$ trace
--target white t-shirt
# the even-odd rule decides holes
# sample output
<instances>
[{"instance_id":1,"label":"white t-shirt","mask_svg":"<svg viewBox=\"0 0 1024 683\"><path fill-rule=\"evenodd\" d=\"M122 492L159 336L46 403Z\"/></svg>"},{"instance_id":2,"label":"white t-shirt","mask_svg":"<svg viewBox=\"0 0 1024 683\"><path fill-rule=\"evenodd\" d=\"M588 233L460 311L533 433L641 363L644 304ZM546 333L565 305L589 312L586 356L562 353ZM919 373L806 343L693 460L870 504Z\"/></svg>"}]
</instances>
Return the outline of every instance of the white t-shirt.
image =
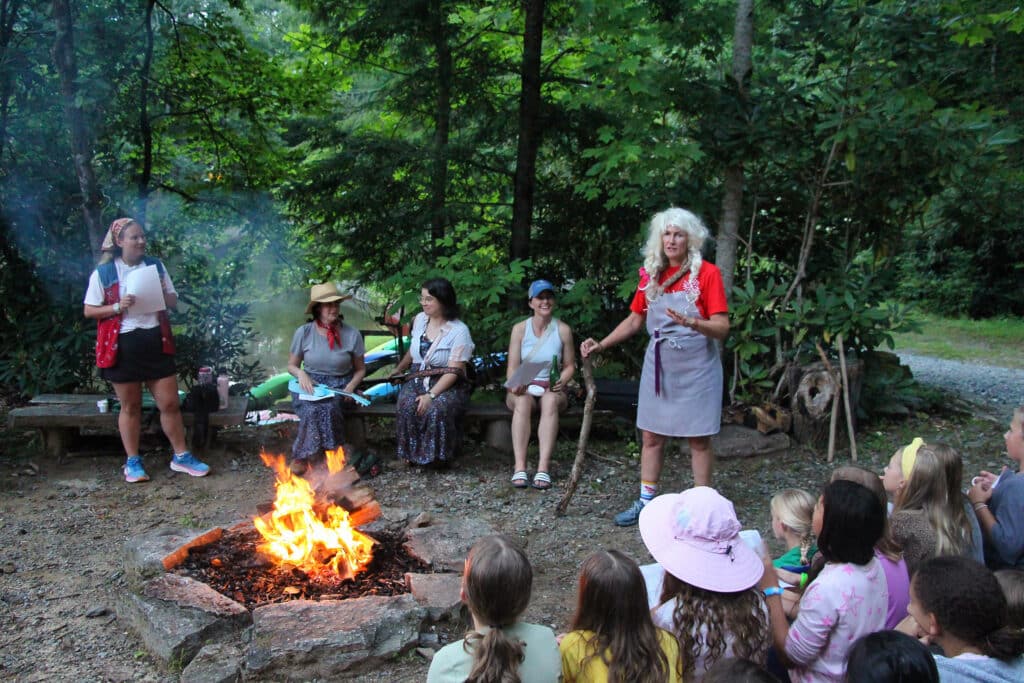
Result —
<instances>
[{"instance_id":1,"label":"white t-shirt","mask_svg":"<svg viewBox=\"0 0 1024 683\"><path fill-rule=\"evenodd\" d=\"M159 326L158 313L134 314L129 307L123 311L121 321L120 332L124 333L137 329L151 329ZM98 270L94 270L91 275L83 303L87 305L96 306L104 306L104 292L99 277ZM127 274L146 265L143 261L133 266L126 265L120 257L115 257L114 262L117 274L118 283L124 283ZM162 282L164 291L169 294L176 294L175 287L165 267Z\"/></svg>"}]
</instances>

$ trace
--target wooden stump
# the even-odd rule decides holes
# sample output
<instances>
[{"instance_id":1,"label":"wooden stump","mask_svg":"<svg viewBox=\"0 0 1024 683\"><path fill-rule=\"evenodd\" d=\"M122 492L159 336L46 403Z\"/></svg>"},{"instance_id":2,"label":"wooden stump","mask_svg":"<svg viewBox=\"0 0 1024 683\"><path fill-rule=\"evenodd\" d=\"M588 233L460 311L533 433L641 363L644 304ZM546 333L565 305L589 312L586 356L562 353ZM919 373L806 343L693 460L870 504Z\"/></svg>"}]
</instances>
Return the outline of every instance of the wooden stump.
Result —
<instances>
[{"instance_id":1,"label":"wooden stump","mask_svg":"<svg viewBox=\"0 0 1024 683\"><path fill-rule=\"evenodd\" d=\"M797 442L818 449L827 448L830 419L836 393L842 391L838 372L829 373L821 361L804 366L794 366L790 368L789 386L797 388L791 393L790 406L792 417L792 435ZM861 389L863 361L857 360L848 367L851 406L857 406ZM840 420L838 424L837 443L842 443L847 437L845 420ZM842 401L837 405L842 412Z\"/></svg>"}]
</instances>

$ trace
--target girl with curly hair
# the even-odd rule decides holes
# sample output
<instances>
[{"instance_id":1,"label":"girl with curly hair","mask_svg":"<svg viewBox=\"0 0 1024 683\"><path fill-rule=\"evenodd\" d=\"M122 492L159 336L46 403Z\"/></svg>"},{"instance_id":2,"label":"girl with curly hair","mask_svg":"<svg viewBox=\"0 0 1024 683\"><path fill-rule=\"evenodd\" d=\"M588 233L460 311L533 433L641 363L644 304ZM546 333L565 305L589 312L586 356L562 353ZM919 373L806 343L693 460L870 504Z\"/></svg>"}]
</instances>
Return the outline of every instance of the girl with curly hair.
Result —
<instances>
[{"instance_id":1,"label":"girl with curly hair","mask_svg":"<svg viewBox=\"0 0 1024 683\"><path fill-rule=\"evenodd\" d=\"M696 487L678 494L665 494L652 500L640 513L639 526L644 543L657 563L641 567L655 624L673 633L679 641L683 665L683 680L699 681L713 664L722 658L737 657L764 664L769 643L767 618L764 601L756 586L764 571L764 565L756 552L739 535L741 528L732 503L710 487Z\"/></svg>"},{"instance_id":2,"label":"girl with curly hair","mask_svg":"<svg viewBox=\"0 0 1024 683\"><path fill-rule=\"evenodd\" d=\"M532 586L532 569L524 552L506 536L494 535L482 538L471 548L465 563L461 593L471 615L473 627L464 639L450 644L438 651L431 662L427 678L428 683L555 683L561 679L561 659L553 631L547 627L523 622L518 619L529 604Z\"/></svg>"},{"instance_id":3,"label":"girl with curly hair","mask_svg":"<svg viewBox=\"0 0 1024 683\"><path fill-rule=\"evenodd\" d=\"M571 630L560 642L564 683L680 683L682 674L678 642L665 630L655 627L648 609L644 579L636 563L618 550L592 553L582 564L579 580L578 603Z\"/></svg>"}]
</instances>

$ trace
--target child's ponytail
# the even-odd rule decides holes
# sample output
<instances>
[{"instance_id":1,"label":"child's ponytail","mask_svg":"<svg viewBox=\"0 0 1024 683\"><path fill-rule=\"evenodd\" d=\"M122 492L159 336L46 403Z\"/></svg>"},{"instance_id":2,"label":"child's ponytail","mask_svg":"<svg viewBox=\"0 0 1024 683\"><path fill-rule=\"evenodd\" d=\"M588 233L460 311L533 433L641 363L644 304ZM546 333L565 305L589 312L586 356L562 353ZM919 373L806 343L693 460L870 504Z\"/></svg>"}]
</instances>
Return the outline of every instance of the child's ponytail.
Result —
<instances>
[{"instance_id":1,"label":"child's ponytail","mask_svg":"<svg viewBox=\"0 0 1024 683\"><path fill-rule=\"evenodd\" d=\"M464 647L471 648L474 654L472 668L465 683L521 683L518 669L525 656L524 644L520 641L509 637L500 626L493 626L484 634L473 632L466 637Z\"/></svg>"},{"instance_id":2,"label":"child's ponytail","mask_svg":"<svg viewBox=\"0 0 1024 683\"><path fill-rule=\"evenodd\" d=\"M509 637L504 631L504 627L513 625L529 603L532 587L532 569L524 552L506 536L494 535L481 538L470 551L465 564L463 587L466 602L475 619L490 626L484 634L472 630L466 637L464 647L473 653L473 661L467 683L520 683L519 667L526 655L523 642Z\"/></svg>"}]
</instances>

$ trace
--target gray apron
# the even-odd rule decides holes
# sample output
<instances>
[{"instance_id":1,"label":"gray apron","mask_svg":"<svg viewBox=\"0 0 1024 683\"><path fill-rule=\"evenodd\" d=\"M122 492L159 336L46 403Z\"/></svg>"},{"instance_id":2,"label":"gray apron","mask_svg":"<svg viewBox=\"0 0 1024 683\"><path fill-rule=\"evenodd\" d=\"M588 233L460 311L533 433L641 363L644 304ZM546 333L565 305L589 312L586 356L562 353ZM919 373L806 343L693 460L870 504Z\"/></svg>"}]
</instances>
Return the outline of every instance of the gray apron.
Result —
<instances>
[{"instance_id":1,"label":"gray apron","mask_svg":"<svg viewBox=\"0 0 1024 683\"><path fill-rule=\"evenodd\" d=\"M646 325L651 338L646 350L640 385L637 415L637 428L671 437L697 437L717 434L720 428L723 381L723 372L714 340L677 323L668 316L667 308L672 308L687 317L703 317L685 292L664 293L648 305Z\"/></svg>"}]
</instances>

